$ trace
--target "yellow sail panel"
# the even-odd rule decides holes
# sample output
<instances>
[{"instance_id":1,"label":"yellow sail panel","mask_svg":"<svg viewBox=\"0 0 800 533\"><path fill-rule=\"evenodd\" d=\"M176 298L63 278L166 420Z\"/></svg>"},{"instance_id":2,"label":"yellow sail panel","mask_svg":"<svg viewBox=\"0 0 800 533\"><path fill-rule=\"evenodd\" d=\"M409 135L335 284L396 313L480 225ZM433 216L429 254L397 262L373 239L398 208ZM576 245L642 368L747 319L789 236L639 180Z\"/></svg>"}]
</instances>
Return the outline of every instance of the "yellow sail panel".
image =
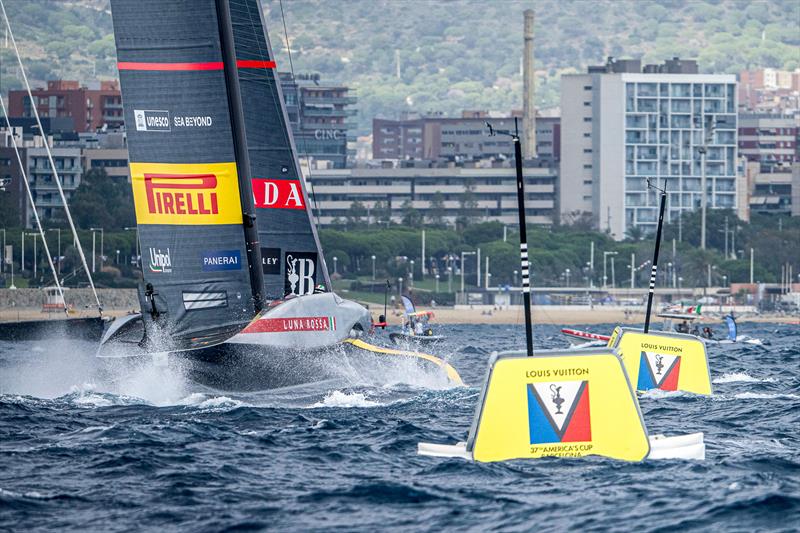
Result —
<instances>
[{"instance_id":1,"label":"yellow sail panel","mask_svg":"<svg viewBox=\"0 0 800 533\"><path fill-rule=\"evenodd\" d=\"M623 329L617 343L617 351L622 358L631 380L639 391L658 389L668 391L682 391L706 395L710 395L712 391L707 355L704 342L696 337L682 334L662 332L652 332L645 335L642 331Z\"/></svg>"},{"instance_id":2,"label":"yellow sail panel","mask_svg":"<svg viewBox=\"0 0 800 533\"><path fill-rule=\"evenodd\" d=\"M242 224L242 214L236 164L235 162L192 164L136 163L131 161L130 168L137 222L141 224L198 225Z\"/></svg>"},{"instance_id":3,"label":"yellow sail panel","mask_svg":"<svg viewBox=\"0 0 800 533\"><path fill-rule=\"evenodd\" d=\"M649 443L637 400L619 358L612 352L595 352L546 355L538 354L533 357L500 357L494 363L485 386L484 401L476 427L472 451L475 460L487 462L521 458L536 458L548 456L571 457L598 455L624 460L637 461L644 459L649 452Z\"/></svg>"}]
</instances>

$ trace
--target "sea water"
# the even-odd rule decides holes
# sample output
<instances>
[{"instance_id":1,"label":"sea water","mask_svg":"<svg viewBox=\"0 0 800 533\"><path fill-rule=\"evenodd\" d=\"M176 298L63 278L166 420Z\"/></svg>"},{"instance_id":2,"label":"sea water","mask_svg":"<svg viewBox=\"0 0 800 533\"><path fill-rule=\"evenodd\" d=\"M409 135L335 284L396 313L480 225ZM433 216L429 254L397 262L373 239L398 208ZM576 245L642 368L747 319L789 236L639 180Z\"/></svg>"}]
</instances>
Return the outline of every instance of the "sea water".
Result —
<instances>
[{"instance_id":1,"label":"sea water","mask_svg":"<svg viewBox=\"0 0 800 533\"><path fill-rule=\"evenodd\" d=\"M635 464L597 458L571 460L553 459L486 464L416 456L418 441L453 443L466 438L490 351L523 347L524 335L519 326L442 326L449 340L433 350L459 370L468 386L452 387L436 372L408 362L371 368L344 355L332 362L342 368L338 379L276 391L240 393L213 390L191 382L181 361L145 362L116 369L94 358L93 345L70 342L0 344L0 529L25 531L49 529L90 531L272 529L283 530L526 530L546 531L797 530L800 523L800 335L799 326L744 323L741 329L752 336L771 340L771 346L709 346L709 357L715 391L712 397L656 392L644 394L640 401L649 432L669 435L704 431L707 445L706 461L647 461ZM539 326L534 334L537 347L566 347L555 326ZM592 329L607 334L611 325Z\"/></svg>"}]
</instances>

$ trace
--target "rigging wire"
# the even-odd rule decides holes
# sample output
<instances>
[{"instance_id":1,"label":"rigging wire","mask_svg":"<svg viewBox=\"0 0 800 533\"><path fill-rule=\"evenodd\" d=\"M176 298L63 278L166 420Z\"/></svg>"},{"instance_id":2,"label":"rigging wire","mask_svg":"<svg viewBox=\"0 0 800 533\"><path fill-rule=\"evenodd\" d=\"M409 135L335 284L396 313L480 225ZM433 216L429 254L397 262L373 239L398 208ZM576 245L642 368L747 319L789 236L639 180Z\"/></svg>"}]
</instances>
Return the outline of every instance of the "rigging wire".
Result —
<instances>
[{"instance_id":1,"label":"rigging wire","mask_svg":"<svg viewBox=\"0 0 800 533\"><path fill-rule=\"evenodd\" d=\"M63 289L57 275L45 236L44 230L42 226L30 188L25 167L21 158L9 117L2 98L0 96L0 107L3 113L15 154L17 159L27 195L29 200L37 227L41 236L45 252L47 256L49 265L64 308L65 314L68 314L68 308L65 301ZM36 261L36 256L33 260Z\"/></svg>"},{"instance_id":2,"label":"rigging wire","mask_svg":"<svg viewBox=\"0 0 800 533\"><path fill-rule=\"evenodd\" d=\"M297 85L293 63L290 44L283 6L283 0L279 0L287 52L293 80ZM319 229L320 223L319 208L314 190L314 187L310 179L308 183L314 205L314 213L315 215L317 228ZM301 136L303 147L303 154L308 168L309 176L311 173L311 164L306 145L305 137ZM298 100L298 109L299 107L299 98Z\"/></svg>"},{"instance_id":3,"label":"rigging wire","mask_svg":"<svg viewBox=\"0 0 800 533\"><path fill-rule=\"evenodd\" d=\"M42 125L38 111L38 107L34 100L31 89L20 54L3 1L4 0L0 0L0 9L2 12L5 20L8 33L15 52L25 86L31 103L31 107L40 133L42 135L51 168L65 211L84 269L86 272L100 315L102 315L102 306L87 263L86 258L78 237L76 228L73 221L56 167L50 147Z\"/></svg>"}]
</instances>

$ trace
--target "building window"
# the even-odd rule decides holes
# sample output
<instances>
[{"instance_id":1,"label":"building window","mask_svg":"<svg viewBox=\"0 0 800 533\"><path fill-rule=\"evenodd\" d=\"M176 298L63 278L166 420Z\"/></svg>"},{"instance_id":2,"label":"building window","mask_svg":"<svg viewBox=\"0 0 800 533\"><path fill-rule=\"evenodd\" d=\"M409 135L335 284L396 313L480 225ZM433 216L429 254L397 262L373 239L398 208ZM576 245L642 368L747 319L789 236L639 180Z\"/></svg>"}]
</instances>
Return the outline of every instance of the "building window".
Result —
<instances>
[{"instance_id":1,"label":"building window","mask_svg":"<svg viewBox=\"0 0 800 533\"><path fill-rule=\"evenodd\" d=\"M583 87L585 91L586 90L591 90L592 88L592 86L591 85L587 85Z\"/></svg>"},{"instance_id":2,"label":"building window","mask_svg":"<svg viewBox=\"0 0 800 533\"><path fill-rule=\"evenodd\" d=\"M590 169L592 168L592 164L584 164L583 167L585 169Z\"/></svg>"},{"instance_id":3,"label":"building window","mask_svg":"<svg viewBox=\"0 0 800 533\"><path fill-rule=\"evenodd\" d=\"M591 122L592 120L592 118L590 117L584 117L583 121L586 122Z\"/></svg>"},{"instance_id":4,"label":"building window","mask_svg":"<svg viewBox=\"0 0 800 533\"><path fill-rule=\"evenodd\" d=\"M583 152L586 153L592 153L592 149L584 149Z\"/></svg>"},{"instance_id":5,"label":"building window","mask_svg":"<svg viewBox=\"0 0 800 533\"><path fill-rule=\"evenodd\" d=\"M587 132L583 134L583 137L587 137L587 138L591 136L591 133Z\"/></svg>"},{"instance_id":6,"label":"building window","mask_svg":"<svg viewBox=\"0 0 800 533\"><path fill-rule=\"evenodd\" d=\"M583 183L585 185L592 185L592 181L591 179L589 180L584 180Z\"/></svg>"},{"instance_id":7,"label":"building window","mask_svg":"<svg viewBox=\"0 0 800 533\"><path fill-rule=\"evenodd\" d=\"M586 101L582 104L585 106L591 106L591 102L590 101Z\"/></svg>"}]
</instances>

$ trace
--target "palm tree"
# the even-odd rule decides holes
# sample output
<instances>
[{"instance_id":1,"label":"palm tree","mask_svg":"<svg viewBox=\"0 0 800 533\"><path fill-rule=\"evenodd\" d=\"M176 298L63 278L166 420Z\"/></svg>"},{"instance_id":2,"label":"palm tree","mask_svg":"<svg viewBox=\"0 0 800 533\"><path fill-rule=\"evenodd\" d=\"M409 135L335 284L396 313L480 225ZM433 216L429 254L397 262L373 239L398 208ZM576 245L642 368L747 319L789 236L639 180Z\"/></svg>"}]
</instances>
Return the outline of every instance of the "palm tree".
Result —
<instances>
[{"instance_id":1,"label":"palm tree","mask_svg":"<svg viewBox=\"0 0 800 533\"><path fill-rule=\"evenodd\" d=\"M644 239L645 233L643 229L639 226L631 226L626 230L625 234L626 240L633 241L640 241Z\"/></svg>"}]
</instances>

